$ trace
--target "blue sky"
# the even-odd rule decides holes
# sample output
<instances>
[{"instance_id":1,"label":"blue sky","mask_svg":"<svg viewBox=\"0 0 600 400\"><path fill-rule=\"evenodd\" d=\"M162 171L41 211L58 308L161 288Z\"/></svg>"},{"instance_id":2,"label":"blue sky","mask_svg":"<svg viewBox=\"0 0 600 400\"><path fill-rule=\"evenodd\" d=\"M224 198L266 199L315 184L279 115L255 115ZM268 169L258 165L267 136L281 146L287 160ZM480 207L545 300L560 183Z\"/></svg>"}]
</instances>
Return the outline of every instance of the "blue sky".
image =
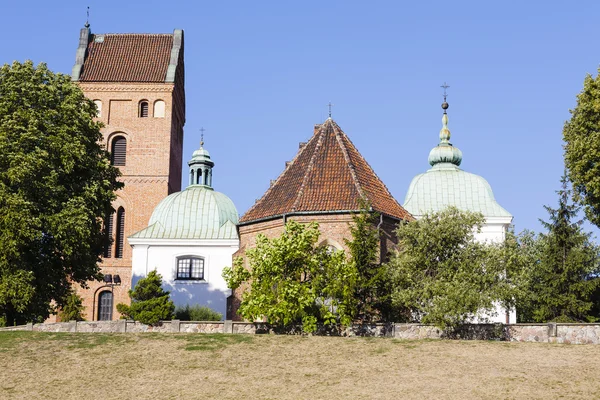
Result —
<instances>
[{"instance_id":1,"label":"blue sky","mask_svg":"<svg viewBox=\"0 0 600 400\"><path fill-rule=\"evenodd\" d=\"M200 130L204 126L206 146L215 162L214 187L232 198L241 215L258 199L297 152L299 142L309 140L315 124L327 118L327 102L334 102L333 117L402 205L411 178L429 168L426 156L437 143L441 122L442 83L448 82L449 122L453 144L463 150L463 169L487 178L499 203L514 215L515 229L541 229L537 218L547 218L543 204L555 206L562 170L562 127L575 103L586 73L596 74L600 60L598 41L599 1L504 1L500 2L466 1L401 2L397 1L174 1L90 1L26 2L3 3L0 30L0 63L29 60L46 63L56 72L70 73L88 4L91 8L90 24L94 33L170 33L176 28L185 30L187 118L184 146L185 163L198 146Z\"/></svg>"}]
</instances>

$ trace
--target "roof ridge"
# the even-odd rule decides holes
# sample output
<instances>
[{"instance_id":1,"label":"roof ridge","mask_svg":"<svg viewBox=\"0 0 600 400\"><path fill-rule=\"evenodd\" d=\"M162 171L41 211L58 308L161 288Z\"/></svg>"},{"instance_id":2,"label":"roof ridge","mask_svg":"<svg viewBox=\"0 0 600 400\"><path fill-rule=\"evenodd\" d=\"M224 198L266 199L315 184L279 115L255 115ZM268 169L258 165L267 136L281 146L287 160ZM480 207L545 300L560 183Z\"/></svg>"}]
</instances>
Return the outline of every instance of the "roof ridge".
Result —
<instances>
[{"instance_id":1,"label":"roof ridge","mask_svg":"<svg viewBox=\"0 0 600 400\"><path fill-rule=\"evenodd\" d=\"M332 124L334 124L332 128L337 142L341 149L342 153L350 171L353 180L357 190L360 196L365 200L369 200L364 191L356 175L355 168L349 156L347 149L342 140L338 135L335 128L337 127L339 131L342 135L346 136L342 129L331 119Z\"/></svg>"},{"instance_id":2,"label":"roof ridge","mask_svg":"<svg viewBox=\"0 0 600 400\"><path fill-rule=\"evenodd\" d=\"M173 36L173 33L92 33L93 36L100 36L100 35L104 36L108 35L113 36L131 36L135 35L144 36Z\"/></svg>"},{"instance_id":3,"label":"roof ridge","mask_svg":"<svg viewBox=\"0 0 600 400\"><path fill-rule=\"evenodd\" d=\"M309 176L314 166L314 162L320 148L321 148L323 140L323 133L324 123L320 128L316 146L314 150L306 170L306 173L304 174L302 183L299 188L297 197L292 206L292 211L296 211L297 206L299 203L304 191Z\"/></svg>"}]
</instances>

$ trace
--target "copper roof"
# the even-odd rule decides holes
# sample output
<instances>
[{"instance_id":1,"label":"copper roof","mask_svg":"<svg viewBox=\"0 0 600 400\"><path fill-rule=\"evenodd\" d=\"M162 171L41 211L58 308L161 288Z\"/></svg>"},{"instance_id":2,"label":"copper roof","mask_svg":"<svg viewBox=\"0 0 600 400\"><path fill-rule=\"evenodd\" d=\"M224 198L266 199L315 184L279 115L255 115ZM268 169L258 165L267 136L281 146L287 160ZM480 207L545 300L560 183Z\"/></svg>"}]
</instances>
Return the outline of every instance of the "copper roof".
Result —
<instances>
[{"instance_id":1,"label":"copper roof","mask_svg":"<svg viewBox=\"0 0 600 400\"><path fill-rule=\"evenodd\" d=\"M165 82L173 45L173 34L95 34L90 37L79 81L86 82Z\"/></svg>"},{"instance_id":2,"label":"copper roof","mask_svg":"<svg viewBox=\"0 0 600 400\"><path fill-rule=\"evenodd\" d=\"M315 133L306 145L302 147L294 159L262 197L240 218L240 224L285 214L308 212L355 211L360 209L361 198L369 201L374 210L398 219L412 219L411 215L399 204L343 131L332 119L327 119L324 124L315 126Z\"/></svg>"}]
</instances>

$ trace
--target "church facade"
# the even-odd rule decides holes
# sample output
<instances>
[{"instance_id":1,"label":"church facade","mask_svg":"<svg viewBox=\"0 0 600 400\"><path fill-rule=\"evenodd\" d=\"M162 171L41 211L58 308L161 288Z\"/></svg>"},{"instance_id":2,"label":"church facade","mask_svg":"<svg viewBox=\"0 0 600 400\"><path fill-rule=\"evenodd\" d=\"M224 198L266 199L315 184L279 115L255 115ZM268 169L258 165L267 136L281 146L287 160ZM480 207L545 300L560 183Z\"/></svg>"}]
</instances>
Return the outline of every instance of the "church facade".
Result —
<instances>
[{"instance_id":1,"label":"church facade","mask_svg":"<svg viewBox=\"0 0 600 400\"><path fill-rule=\"evenodd\" d=\"M87 24L81 31L72 78L89 98L95 102L99 110L98 120L103 123L103 143L111 154L111 163L120 169L124 188L116 193L117 198L113 205L115 213L106 217L106 231L112 242L104 251L101 267L103 273L111 281L103 282L88 282L89 289L79 289L78 293L82 296L88 320L117 319L116 303L129 303L128 291L131 287L132 271L132 250L125 238L146 227L154 209L166 196L180 190L183 140L183 127L185 123L184 56L184 35L182 30L176 30L171 34L93 34Z\"/></svg>"}]
</instances>

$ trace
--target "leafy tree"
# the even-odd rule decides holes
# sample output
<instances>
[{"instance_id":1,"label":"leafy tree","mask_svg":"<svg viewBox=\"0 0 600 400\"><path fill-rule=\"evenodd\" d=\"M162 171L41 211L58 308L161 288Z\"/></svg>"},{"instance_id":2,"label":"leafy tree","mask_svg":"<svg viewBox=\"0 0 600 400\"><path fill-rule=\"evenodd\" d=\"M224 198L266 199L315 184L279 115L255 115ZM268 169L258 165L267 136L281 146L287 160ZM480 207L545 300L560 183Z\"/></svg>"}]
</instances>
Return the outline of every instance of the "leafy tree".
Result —
<instances>
[{"instance_id":1,"label":"leafy tree","mask_svg":"<svg viewBox=\"0 0 600 400\"><path fill-rule=\"evenodd\" d=\"M231 289L246 287L238 312L241 316L252 321L266 318L267 322L284 329L300 323L305 332L315 332L318 323L329 325L339 322L344 325L350 325L354 313L353 304L354 284L356 280L356 270L347 262L344 251L331 252L323 246L316 246L320 235L317 222L305 225L290 220L286 225L284 233L278 238L268 240L263 234L257 237L256 247L245 251L249 269L244 266L243 258L235 258L233 268L224 268L223 276Z\"/></svg>"},{"instance_id":2,"label":"leafy tree","mask_svg":"<svg viewBox=\"0 0 600 400\"><path fill-rule=\"evenodd\" d=\"M75 292L71 291L68 295L64 305L61 309L58 314L59 320L64 321L82 321L86 319L83 317L85 308L82 303L82 298Z\"/></svg>"},{"instance_id":3,"label":"leafy tree","mask_svg":"<svg viewBox=\"0 0 600 400\"><path fill-rule=\"evenodd\" d=\"M582 91L577 95L577 106L571 111L571 119L565 123L563 130L563 138L565 142L565 165L568 171L568 175L573 184L575 199L581 202L585 207L585 211L588 218L593 224L600 226L600 101L600 73L594 79L589 73L585 78Z\"/></svg>"},{"instance_id":4,"label":"leafy tree","mask_svg":"<svg viewBox=\"0 0 600 400\"><path fill-rule=\"evenodd\" d=\"M99 124L92 119L96 116L96 107L66 75L52 73L43 63L35 67L30 60L22 64L17 62L0 67L0 315L6 319L8 325L46 319L53 310L52 302L62 307L73 282L84 286L86 281L100 278L98 263L106 239L102 231L102 217L110 212L115 190L122 186L117 182L118 170L110 165L107 152L99 144L102 137Z\"/></svg>"},{"instance_id":5,"label":"leafy tree","mask_svg":"<svg viewBox=\"0 0 600 400\"><path fill-rule=\"evenodd\" d=\"M492 246L477 242L473 234L481 229L484 219L480 213L463 212L454 207L450 207L440 212L427 214L421 219L414 222L400 224L396 231L400 249L393 254L388 266L388 273L393 284L392 301L397 310L397 319L410 320L434 324L444 329L456 327L480 312L492 313L495 308L494 302L503 297L502 289L506 289L506 285L501 284L504 274L504 264L500 262L491 262L494 252Z\"/></svg>"},{"instance_id":6,"label":"leafy tree","mask_svg":"<svg viewBox=\"0 0 600 400\"><path fill-rule=\"evenodd\" d=\"M387 282L386 267L379 263L379 256L380 234L376 227L379 214L368 211L370 207L366 204L358 214L353 215L353 223L350 228L352 240L344 240L350 251L350 261L357 274L354 295L356 313L354 319L363 322L372 322L387 316L390 307Z\"/></svg>"},{"instance_id":7,"label":"leafy tree","mask_svg":"<svg viewBox=\"0 0 600 400\"><path fill-rule=\"evenodd\" d=\"M162 276L155 271L157 270L152 270L147 277L139 280L134 289L129 290L129 295L132 301L131 306L121 303L117 305L117 310L121 313L123 317L144 323L153 325L162 320L172 320L175 308L174 304L170 299L170 292L162 289Z\"/></svg>"},{"instance_id":8,"label":"leafy tree","mask_svg":"<svg viewBox=\"0 0 600 400\"><path fill-rule=\"evenodd\" d=\"M582 220L576 220L580 207L569 202L570 192L567 177L563 176L561 180L561 190L557 191L559 198L558 208L544 207L550 215L549 222L541 221L547 232L539 236L539 261L530 273L528 290L530 294L528 307L528 317L535 322L556 321L560 322L581 321L591 322L596 320L592 310L594 306L592 296L600 284L599 249L590 239L590 235L582 230Z\"/></svg>"},{"instance_id":9,"label":"leafy tree","mask_svg":"<svg viewBox=\"0 0 600 400\"><path fill-rule=\"evenodd\" d=\"M175 310L175 318L184 321L220 321L222 318L222 314L217 312L206 306L201 306L196 304L191 306L187 303L184 307L177 307Z\"/></svg>"}]
</instances>

